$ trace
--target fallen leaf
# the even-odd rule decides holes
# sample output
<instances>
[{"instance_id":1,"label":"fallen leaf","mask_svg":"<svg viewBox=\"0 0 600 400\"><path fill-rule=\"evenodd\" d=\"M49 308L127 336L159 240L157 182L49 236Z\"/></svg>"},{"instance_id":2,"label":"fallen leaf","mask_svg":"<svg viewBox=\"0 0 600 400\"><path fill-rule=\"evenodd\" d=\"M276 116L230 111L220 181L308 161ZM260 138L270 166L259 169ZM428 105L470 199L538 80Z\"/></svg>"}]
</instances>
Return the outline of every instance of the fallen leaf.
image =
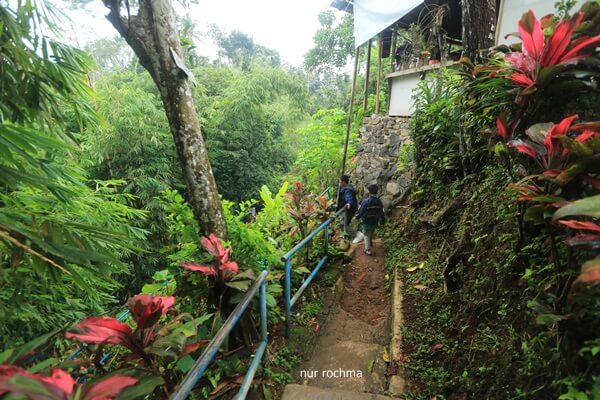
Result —
<instances>
[{"instance_id":1,"label":"fallen leaf","mask_svg":"<svg viewBox=\"0 0 600 400\"><path fill-rule=\"evenodd\" d=\"M434 345L430 348L433 350L438 350L442 349L443 345L442 343L438 343Z\"/></svg>"},{"instance_id":2,"label":"fallen leaf","mask_svg":"<svg viewBox=\"0 0 600 400\"><path fill-rule=\"evenodd\" d=\"M413 285L414 288L421 291L427 289L427 286L426 286L422 284L416 284L418 285Z\"/></svg>"},{"instance_id":3,"label":"fallen leaf","mask_svg":"<svg viewBox=\"0 0 600 400\"><path fill-rule=\"evenodd\" d=\"M422 262L417 266L405 269L407 270L405 271L412 272L413 272L417 270L418 269L422 269L426 263Z\"/></svg>"},{"instance_id":4,"label":"fallen leaf","mask_svg":"<svg viewBox=\"0 0 600 400\"><path fill-rule=\"evenodd\" d=\"M391 360L390 354L388 352L387 348L384 348L383 356L383 360L386 362L390 362Z\"/></svg>"},{"instance_id":5,"label":"fallen leaf","mask_svg":"<svg viewBox=\"0 0 600 400\"><path fill-rule=\"evenodd\" d=\"M357 282L360 283L364 280L365 276L366 278L367 271L365 271L358 277Z\"/></svg>"}]
</instances>

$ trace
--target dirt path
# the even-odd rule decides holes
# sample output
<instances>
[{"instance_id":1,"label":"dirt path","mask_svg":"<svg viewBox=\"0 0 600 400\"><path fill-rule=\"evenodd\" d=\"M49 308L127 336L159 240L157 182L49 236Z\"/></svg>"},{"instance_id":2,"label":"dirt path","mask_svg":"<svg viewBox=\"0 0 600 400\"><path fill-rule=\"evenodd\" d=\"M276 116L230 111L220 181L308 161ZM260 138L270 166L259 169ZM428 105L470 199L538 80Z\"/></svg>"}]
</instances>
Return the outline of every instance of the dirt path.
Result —
<instances>
[{"instance_id":1,"label":"dirt path","mask_svg":"<svg viewBox=\"0 0 600 400\"><path fill-rule=\"evenodd\" d=\"M376 240L373 244L373 255L368 256L363 253L363 244L356 245L344 275L344 286L339 305L335 308L323 330L311 359L300 367L296 377L298 383L323 388L351 390L355 392L380 394L384 392L386 385L384 353L389 340L388 333L389 327L388 323L389 305L386 283L385 256L382 241Z\"/></svg>"}]
</instances>

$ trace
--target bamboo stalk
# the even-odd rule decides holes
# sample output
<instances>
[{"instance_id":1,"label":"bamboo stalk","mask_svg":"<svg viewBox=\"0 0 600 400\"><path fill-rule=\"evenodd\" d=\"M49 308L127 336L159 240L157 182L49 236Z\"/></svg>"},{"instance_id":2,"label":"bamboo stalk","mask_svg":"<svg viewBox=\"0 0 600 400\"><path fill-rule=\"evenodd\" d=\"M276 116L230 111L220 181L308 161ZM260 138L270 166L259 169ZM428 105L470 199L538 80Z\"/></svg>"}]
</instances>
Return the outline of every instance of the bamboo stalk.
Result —
<instances>
[{"instance_id":1,"label":"bamboo stalk","mask_svg":"<svg viewBox=\"0 0 600 400\"><path fill-rule=\"evenodd\" d=\"M382 47L383 39L381 34L379 34L378 47L377 71L376 89L375 104L375 114L379 116L380 110L380 97L381 83L382 61Z\"/></svg>"},{"instance_id":2,"label":"bamboo stalk","mask_svg":"<svg viewBox=\"0 0 600 400\"><path fill-rule=\"evenodd\" d=\"M369 85L370 71L371 53L372 39L369 39L367 46L367 51L366 70L365 81L364 90L363 107L363 111L367 111L368 101L368 95Z\"/></svg>"}]
</instances>

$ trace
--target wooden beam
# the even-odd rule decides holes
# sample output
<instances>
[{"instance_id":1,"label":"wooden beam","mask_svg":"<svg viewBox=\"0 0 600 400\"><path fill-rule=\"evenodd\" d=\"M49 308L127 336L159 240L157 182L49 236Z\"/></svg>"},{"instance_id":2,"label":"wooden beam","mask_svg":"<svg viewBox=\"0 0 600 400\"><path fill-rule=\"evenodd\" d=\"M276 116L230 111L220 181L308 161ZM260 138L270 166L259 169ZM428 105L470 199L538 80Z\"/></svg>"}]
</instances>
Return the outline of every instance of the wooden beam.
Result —
<instances>
[{"instance_id":1,"label":"wooden beam","mask_svg":"<svg viewBox=\"0 0 600 400\"><path fill-rule=\"evenodd\" d=\"M349 138L350 134L353 115L353 110L355 98L356 90L356 81L358 69L358 64L360 53L360 47L357 47L355 53L355 58L353 74L351 96L350 100L348 113L346 127L346 133L344 147L343 157L340 176L344 175L345 171ZM339 196L339 189L338 191L338 198Z\"/></svg>"},{"instance_id":2,"label":"wooden beam","mask_svg":"<svg viewBox=\"0 0 600 400\"><path fill-rule=\"evenodd\" d=\"M378 47L377 71L376 89L375 104L375 114L379 116L380 110L380 97L381 83L382 61L382 36L383 35L379 34Z\"/></svg>"},{"instance_id":3,"label":"wooden beam","mask_svg":"<svg viewBox=\"0 0 600 400\"><path fill-rule=\"evenodd\" d=\"M365 83L364 88L363 107L363 111L366 111L368 103L368 97L370 72L371 52L372 43L372 39L369 39L368 43L367 44L367 57L366 64Z\"/></svg>"}]
</instances>

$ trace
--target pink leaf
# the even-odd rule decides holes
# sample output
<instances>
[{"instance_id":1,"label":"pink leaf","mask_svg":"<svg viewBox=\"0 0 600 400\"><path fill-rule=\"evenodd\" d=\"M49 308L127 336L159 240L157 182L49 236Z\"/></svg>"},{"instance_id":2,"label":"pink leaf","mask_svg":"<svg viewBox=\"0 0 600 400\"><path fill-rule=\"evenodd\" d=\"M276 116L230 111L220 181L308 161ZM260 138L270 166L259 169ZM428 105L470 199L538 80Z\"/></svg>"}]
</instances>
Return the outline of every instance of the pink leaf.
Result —
<instances>
[{"instance_id":1,"label":"pink leaf","mask_svg":"<svg viewBox=\"0 0 600 400\"><path fill-rule=\"evenodd\" d=\"M31 375L36 377L39 381L47 383L56 387L68 396L72 394L74 388L75 382L73 378L69 373L64 371L60 369L53 369L51 376Z\"/></svg>"},{"instance_id":2,"label":"pink leaf","mask_svg":"<svg viewBox=\"0 0 600 400\"><path fill-rule=\"evenodd\" d=\"M551 66L559 63L559 60L567 48L571 41L571 37L574 31L581 23L585 15L583 12L578 12L569 20L560 22L555 29L544 50L541 60L541 64L544 66Z\"/></svg>"},{"instance_id":3,"label":"pink leaf","mask_svg":"<svg viewBox=\"0 0 600 400\"><path fill-rule=\"evenodd\" d=\"M592 234L577 234L573 237L569 238L565 241L569 246L588 245L595 242L600 241L600 235Z\"/></svg>"},{"instance_id":4,"label":"pink leaf","mask_svg":"<svg viewBox=\"0 0 600 400\"><path fill-rule=\"evenodd\" d=\"M181 263L181 266L189 270L193 271L200 272L207 276L212 276L216 275L216 272L214 267L208 265L186 262L188 263Z\"/></svg>"},{"instance_id":5,"label":"pink leaf","mask_svg":"<svg viewBox=\"0 0 600 400\"><path fill-rule=\"evenodd\" d=\"M520 144L512 145L512 147L515 147L518 151L531 157L532 158L536 159L539 153L538 152L532 145L525 143L518 143Z\"/></svg>"},{"instance_id":6,"label":"pink leaf","mask_svg":"<svg viewBox=\"0 0 600 400\"><path fill-rule=\"evenodd\" d=\"M600 137L600 133L598 132L593 131L589 130L585 130L574 139L579 142L584 142L588 140L596 137Z\"/></svg>"},{"instance_id":7,"label":"pink leaf","mask_svg":"<svg viewBox=\"0 0 600 400\"><path fill-rule=\"evenodd\" d=\"M595 259L591 260L584 263L581 269L581 273L578 278L574 281L573 286L573 290L577 290L581 288L585 284L592 284L594 285L600 283L600 257Z\"/></svg>"},{"instance_id":8,"label":"pink leaf","mask_svg":"<svg viewBox=\"0 0 600 400\"><path fill-rule=\"evenodd\" d=\"M222 248L219 240L217 236L216 235L211 233L208 237L204 237L201 241L201 244L205 250L214 256L215 256L219 255L220 251L218 251Z\"/></svg>"},{"instance_id":9,"label":"pink leaf","mask_svg":"<svg viewBox=\"0 0 600 400\"><path fill-rule=\"evenodd\" d=\"M180 355L179 353L179 358L183 357L188 354L193 352L206 345L211 341L208 340L201 340L196 342L185 345L181 351Z\"/></svg>"},{"instance_id":10,"label":"pink leaf","mask_svg":"<svg viewBox=\"0 0 600 400\"><path fill-rule=\"evenodd\" d=\"M237 273L239 269L237 263L232 261L229 261L229 262L222 264L219 267L220 270L227 270Z\"/></svg>"},{"instance_id":11,"label":"pink leaf","mask_svg":"<svg viewBox=\"0 0 600 400\"><path fill-rule=\"evenodd\" d=\"M138 382L137 378L129 376L118 375L114 375L94 384L88 389L83 398L83 400L109 400L113 399L125 388L134 385Z\"/></svg>"},{"instance_id":12,"label":"pink leaf","mask_svg":"<svg viewBox=\"0 0 600 400\"><path fill-rule=\"evenodd\" d=\"M513 73L515 74L508 75L507 78L511 80L511 81L519 86L524 87L531 87L535 85L535 83L531 78L526 75L522 73Z\"/></svg>"},{"instance_id":13,"label":"pink leaf","mask_svg":"<svg viewBox=\"0 0 600 400\"><path fill-rule=\"evenodd\" d=\"M579 230L586 230L591 231L600 232L600 225L590 221L567 220L562 220L558 222L572 229Z\"/></svg>"},{"instance_id":14,"label":"pink leaf","mask_svg":"<svg viewBox=\"0 0 600 400\"><path fill-rule=\"evenodd\" d=\"M600 42L600 35L588 38L578 41L574 47L561 57L558 63L562 64L587 58L592 54L593 54L593 50L592 46L597 46Z\"/></svg>"},{"instance_id":15,"label":"pink leaf","mask_svg":"<svg viewBox=\"0 0 600 400\"><path fill-rule=\"evenodd\" d=\"M552 126L548 131L545 138L544 143L545 147L547 148L550 153L553 153L557 150L553 143L553 137L559 135L563 135L567 134L573 121L578 118L578 115L572 115L565 118L560 122Z\"/></svg>"},{"instance_id":16,"label":"pink leaf","mask_svg":"<svg viewBox=\"0 0 600 400\"><path fill-rule=\"evenodd\" d=\"M136 322L139 329L146 329L153 326L157 323L161 316L165 315L169 308L172 307L175 301L175 297L171 296L160 296L145 294L141 294L135 296L128 301L131 310L133 318Z\"/></svg>"},{"instance_id":17,"label":"pink leaf","mask_svg":"<svg viewBox=\"0 0 600 400\"><path fill-rule=\"evenodd\" d=\"M64 336L68 339L75 338L83 342L90 343L97 343L120 344L129 347L131 344L131 338L132 330L128 325L120 322L114 318L106 317L90 317L74 326L80 333L67 332Z\"/></svg>"},{"instance_id":18,"label":"pink leaf","mask_svg":"<svg viewBox=\"0 0 600 400\"><path fill-rule=\"evenodd\" d=\"M523 44L524 53L536 60L540 59L545 42L544 36L540 21L535 16L534 11L530 10L526 13L525 13L519 22L519 31Z\"/></svg>"},{"instance_id":19,"label":"pink leaf","mask_svg":"<svg viewBox=\"0 0 600 400\"><path fill-rule=\"evenodd\" d=\"M496 122L499 136L506 141L510 139L504 115L502 113L497 116Z\"/></svg>"}]
</instances>

